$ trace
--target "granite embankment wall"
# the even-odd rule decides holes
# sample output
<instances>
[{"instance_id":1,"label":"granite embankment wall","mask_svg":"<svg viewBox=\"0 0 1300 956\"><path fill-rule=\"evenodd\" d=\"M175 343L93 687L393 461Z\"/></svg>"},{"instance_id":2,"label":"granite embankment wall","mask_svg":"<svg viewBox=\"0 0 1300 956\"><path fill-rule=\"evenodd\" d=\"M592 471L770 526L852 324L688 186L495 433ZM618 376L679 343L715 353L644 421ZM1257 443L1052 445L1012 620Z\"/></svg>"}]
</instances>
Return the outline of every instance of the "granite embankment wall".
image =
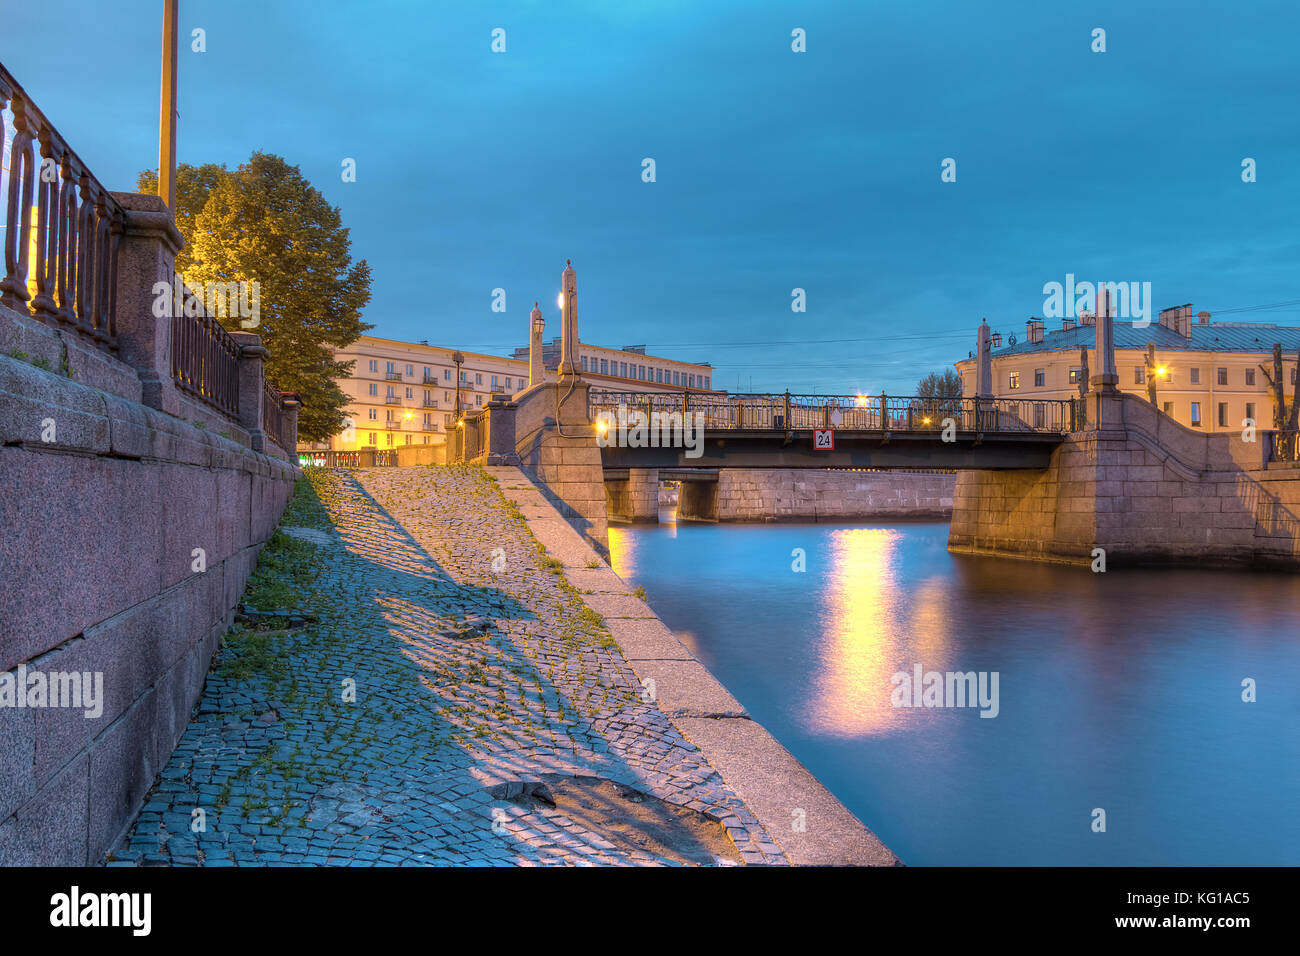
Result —
<instances>
[{"instance_id":1,"label":"granite embankment wall","mask_svg":"<svg viewBox=\"0 0 1300 956\"><path fill-rule=\"evenodd\" d=\"M717 521L807 520L828 520L878 518L947 518L952 511L955 474L898 471L882 472L794 469L720 469L717 486Z\"/></svg>"},{"instance_id":2,"label":"granite embankment wall","mask_svg":"<svg viewBox=\"0 0 1300 956\"><path fill-rule=\"evenodd\" d=\"M955 480L954 474L904 471L871 471L800 469L723 468L694 480L682 479L678 494L678 520L731 522L845 520L915 518L947 518L951 513ZM627 477L606 478L606 507L611 518L628 522L653 522L658 519L660 473L654 469L628 468Z\"/></svg>"},{"instance_id":3,"label":"granite embankment wall","mask_svg":"<svg viewBox=\"0 0 1300 956\"><path fill-rule=\"evenodd\" d=\"M1072 562L1091 562L1095 548L1104 549L1107 564L1177 564L1300 567L1300 471L1293 466L1263 463L1264 440L1246 441L1240 432L1206 434L1180 425L1141 398L1125 395L1095 400L1089 416L1101 426L1072 434L1054 453L1047 470L963 471L957 477L949 542L950 550Z\"/></svg>"},{"instance_id":4,"label":"granite embankment wall","mask_svg":"<svg viewBox=\"0 0 1300 956\"><path fill-rule=\"evenodd\" d=\"M276 443L193 401L175 404L177 415L142 404L142 379L136 369L64 332L0 306L0 581L0 857L0 865L81 865L98 863L131 820L188 721L220 637L228 627L260 546L272 534L299 472ZM102 675L101 712L88 718L85 707L16 706L18 668L28 676L67 673Z\"/></svg>"}]
</instances>

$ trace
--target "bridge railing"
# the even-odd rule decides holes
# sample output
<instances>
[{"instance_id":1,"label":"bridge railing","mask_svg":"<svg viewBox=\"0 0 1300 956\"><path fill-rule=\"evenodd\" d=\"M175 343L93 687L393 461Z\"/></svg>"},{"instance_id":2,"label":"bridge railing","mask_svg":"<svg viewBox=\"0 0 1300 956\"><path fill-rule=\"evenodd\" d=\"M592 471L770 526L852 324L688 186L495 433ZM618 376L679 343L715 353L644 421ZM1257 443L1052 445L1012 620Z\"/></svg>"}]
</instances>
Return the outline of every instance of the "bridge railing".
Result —
<instances>
[{"instance_id":1,"label":"bridge railing","mask_svg":"<svg viewBox=\"0 0 1300 956\"><path fill-rule=\"evenodd\" d=\"M1081 410L1074 400L986 399L950 397L777 394L747 394L591 391L589 395L589 413L593 421L600 414L665 413L702 413L706 430L806 430L825 427L854 431L941 432L950 426L959 432L1066 433L1079 428Z\"/></svg>"}]
</instances>

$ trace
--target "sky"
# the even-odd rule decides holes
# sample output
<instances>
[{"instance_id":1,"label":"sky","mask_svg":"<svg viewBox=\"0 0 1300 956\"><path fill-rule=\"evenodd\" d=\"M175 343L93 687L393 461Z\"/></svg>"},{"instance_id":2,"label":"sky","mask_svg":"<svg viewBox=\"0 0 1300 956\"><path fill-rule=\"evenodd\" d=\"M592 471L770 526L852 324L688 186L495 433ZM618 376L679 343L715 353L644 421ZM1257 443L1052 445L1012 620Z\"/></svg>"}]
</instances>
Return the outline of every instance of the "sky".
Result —
<instances>
[{"instance_id":1,"label":"sky","mask_svg":"<svg viewBox=\"0 0 1300 956\"><path fill-rule=\"evenodd\" d=\"M374 269L369 334L504 355L527 343L529 310L540 301L549 338L560 333L556 300L566 259L577 270L579 337L598 346L644 345L651 354L715 365L714 387L761 391L911 394L919 378L967 356L982 317L997 331L1024 336L1026 318L1044 314L1046 282L1149 281L1156 309L1189 302L1223 320L1300 324L1300 112L1300 5L1288 2L1000 3L734 2L647 0L446 3L441 0L180 0L179 161L237 165L258 149L286 157L342 212L354 253ZM161 19L160 0L6 0L0 59L109 189L133 189L139 170L156 166ZM1255 160L1256 182L1242 182L1243 159ZM356 160L356 182L343 182L343 160ZM956 181L942 182L944 159L955 160ZM793 289L804 289L805 312L792 311ZM493 311L494 289L505 289L505 312ZM192 50L194 29L204 30L205 53ZM1105 52L1093 52L1095 29L1105 29ZM493 30L504 30L505 52L493 52ZM654 159L655 182L643 181L644 159ZM806 51L793 51L795 29L804 31Z\"/></svg>"}]
</instances>

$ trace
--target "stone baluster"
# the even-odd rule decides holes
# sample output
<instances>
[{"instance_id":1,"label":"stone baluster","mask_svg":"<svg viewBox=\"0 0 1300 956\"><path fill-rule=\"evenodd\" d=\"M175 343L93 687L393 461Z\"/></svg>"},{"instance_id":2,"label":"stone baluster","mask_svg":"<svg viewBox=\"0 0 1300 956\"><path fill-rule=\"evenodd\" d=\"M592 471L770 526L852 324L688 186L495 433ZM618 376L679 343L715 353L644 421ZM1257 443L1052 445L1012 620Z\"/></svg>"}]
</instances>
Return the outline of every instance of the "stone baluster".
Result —
<instances>
[{"instance_id":1,"label":"stone baluster","mask_svg":"<svg viewBox=\"0 0 1300 956\"><path fill-rule=\"evenodd\" d=\"M12 93L12 107L15 132L11 147L9 178L7 185L7 213L4 234L4 275L0 282L0 302L17 311L26 313L29 294L27 288L29 239L32 227L32 213L35 167L33 145L34 139L25 99L19 90Z\"/></svg>"},{"instance_id":2,"label":"stone baluster","mask_svg":"<svg viewBox=\"0 0 1300 956\"><path fill-rule=\"evenodd\" d=\"M235 332L230 335L239 345L238 368L239 424L250 436L252 450L260 452L266 452L266 435L263 429L263 404L266 400L264 373L267 350L262 344L260 335L248 332Z\"/></svg>"}]
</instances>

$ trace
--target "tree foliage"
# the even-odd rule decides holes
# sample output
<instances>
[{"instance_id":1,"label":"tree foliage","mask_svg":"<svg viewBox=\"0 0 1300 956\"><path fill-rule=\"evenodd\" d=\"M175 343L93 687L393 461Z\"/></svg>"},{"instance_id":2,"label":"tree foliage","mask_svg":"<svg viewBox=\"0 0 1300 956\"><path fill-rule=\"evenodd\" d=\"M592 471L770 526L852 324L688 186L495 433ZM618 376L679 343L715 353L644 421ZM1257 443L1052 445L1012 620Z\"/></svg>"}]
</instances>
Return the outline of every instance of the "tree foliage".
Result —
<instances>
[{"instance_id":1,"label":"tree foliage","mask_svg":"<svg viewBox=\"0 0 1300 956\"><path fill-rule=\"evenodd\" d=\"M948 368L941 373L931 372L918 381L916 395L925 398L944 398L961 397L963 388L962 378L954 369Z\"/></svg>"},{"instance_id":2,"label":"tree foliage","mask_svg":"<svg viewBox=\"0 0 1300 956\"><path fill-rule=\"evenodd\" d=\"M351 373L353 362L335 362L333 348L345 348L372 326L362 322L361 313L370 298L371 270L364 259L352 262L348 229L342 225L340 213L299 171L277 155L258 152L234 170L215 164L178 166L176 223L187 244L177 258L177 270L187 283L256 281L260 287L260 324L256 329L268 351L265 376L279 389L298 393L303 404L298 417L301 441L322 441L343 428L343 410L351 401L336 380ZM142 192L157 193L157 173L141 172L137 188ZM220 319L232 331L241 329L239 316Z\"/></svg>"}]
</instances>

